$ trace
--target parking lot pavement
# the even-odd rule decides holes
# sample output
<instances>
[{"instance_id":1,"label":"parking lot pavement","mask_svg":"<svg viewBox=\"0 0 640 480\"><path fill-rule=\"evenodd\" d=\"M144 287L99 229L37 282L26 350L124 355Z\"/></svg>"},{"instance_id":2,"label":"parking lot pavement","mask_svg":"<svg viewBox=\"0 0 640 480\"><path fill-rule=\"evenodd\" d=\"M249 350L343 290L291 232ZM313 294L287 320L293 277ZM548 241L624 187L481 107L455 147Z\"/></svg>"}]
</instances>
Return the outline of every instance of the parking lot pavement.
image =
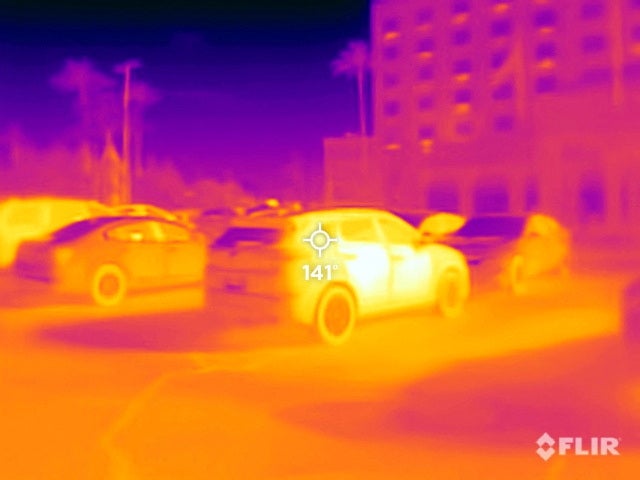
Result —
<instances>
[{"instance_id":1,"label":"parking lot pavement","mask_svg":"<svg viewBox=\"0 0 640 480\"><path fill-rule=\"evenodd\" d=\"M565 412L579 400L571 391L587 397L592 388L600 400L581 409L570 420L592 426L604 414L621 411L630 419L635 390L624 375L608 375L607 368L620 367L623 358L616 337L618 307L615 295L601 294L622 288L626 274L573 274L533 283L527 296L515 297L499 290L473 297L462 317L452 322L431 313L410 313L361 323L350 342L339 348L329 348L304 336L287 338L276 325L242 325L217 328L215 314L194 308L186 313L184 301L167 302L173 291L142 295L131 300L137 309L100 309L86 304L0 309L0 363L12 366L3 372L0 408L11 415L0 454L0 477L25 479L54 478L254 478L277 479L322 478L447 478L472 478L513 479L589 478L589 460L571 459L545 464L531 447L558 409ZM607 467L613 478L627 479L638 458L626 449L627 455ZM566 393L537 409L536 399L554 399L550 385ZM596 371L576 367L599 360L604 364ZM536 414L528 421L519 419L519 412ZM607 403L606 385L616 386ZM6 312L23 315L20 329L19 317L7 318ZM169 303L184 310L165 311ZM61 317L52 321L52 310Z\"/></svg>"}]
</instances>

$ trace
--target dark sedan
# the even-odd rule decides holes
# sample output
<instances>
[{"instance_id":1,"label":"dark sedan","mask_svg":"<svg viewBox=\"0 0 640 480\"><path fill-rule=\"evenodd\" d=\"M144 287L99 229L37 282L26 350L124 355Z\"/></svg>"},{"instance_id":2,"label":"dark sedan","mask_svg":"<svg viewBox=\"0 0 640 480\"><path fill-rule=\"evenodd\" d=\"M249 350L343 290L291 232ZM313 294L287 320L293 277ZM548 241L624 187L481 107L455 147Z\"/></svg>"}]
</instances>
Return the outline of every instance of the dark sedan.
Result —
<instances>
[{"instance_id":1,"label":"dark sedan","mask_svg":"<svg viewBox=\"0 0 640 480\"><path fill-rule=\"evenodd\" d=\"M464 253L476 279L495 279L515 293L524 293L527 279L547 272L566 270L569 255L570 239L569 232L553 218L540 214L527 215L489 215L472 217L455 233L445 238L444 242L458 249Z\"/></svg>"},{"instance_id":2,"label":"dark sedan","mask_svg":"<svg viewBox=\"0 0 640 480\"><path fill-rule=\"evenodd\" d=\"M88 294L96 304L107 306L119 304L130 290L201 282L204 277L207 254L205 237L180 224L159 218L145 217L100 217L74 223L55 232L42 240L26 242L20 247L15 267L18 275L49 282L61 291Z\"/></svg>"}]
</instances>

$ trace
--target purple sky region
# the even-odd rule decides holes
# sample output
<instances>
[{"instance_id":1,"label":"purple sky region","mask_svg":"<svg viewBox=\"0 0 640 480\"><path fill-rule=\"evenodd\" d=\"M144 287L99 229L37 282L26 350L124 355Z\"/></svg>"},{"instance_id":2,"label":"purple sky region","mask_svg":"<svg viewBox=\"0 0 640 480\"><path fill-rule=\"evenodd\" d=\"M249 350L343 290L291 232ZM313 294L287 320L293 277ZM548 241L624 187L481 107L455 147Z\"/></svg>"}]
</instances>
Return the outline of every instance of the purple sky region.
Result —
<instances>
[{"instance_id":1,"label":"purple sky region","mask_svg":"<svg viewBox=\"0 0 640 480\"><path fill-rule=\"evenodd\" d=\"M64 138L78 121L72 95L56 91L49 82L68 58L88 58L104 73L112 73L114 65L131 58L140 59L144 66L133 74L159 91L160 100L145 112L145 154L172 160L188 180L231 172L250 187L264 193L282 186L286 165L296 158L311 178L321 173L322 138L358 130L355 81L332 76L330 63L350 39L368 37L368 3L363 1L323 2L319 5L295 6L288 2L220 2L147 5L114 1L105 6L60 4L53 8L46 2L26 1L17 6L5 6L0 13L0 131L17 124L31 141L44 145Z\"/></svg>"}]
</instances>

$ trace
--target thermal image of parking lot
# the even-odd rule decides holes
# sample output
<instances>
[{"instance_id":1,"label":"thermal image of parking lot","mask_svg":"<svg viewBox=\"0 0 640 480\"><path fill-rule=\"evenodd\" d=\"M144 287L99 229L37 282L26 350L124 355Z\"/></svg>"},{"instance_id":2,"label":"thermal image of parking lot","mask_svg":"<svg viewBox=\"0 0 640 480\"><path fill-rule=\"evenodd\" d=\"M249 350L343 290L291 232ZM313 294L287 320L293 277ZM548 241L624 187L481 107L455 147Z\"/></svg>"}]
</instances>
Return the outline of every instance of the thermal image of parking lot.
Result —
<instances>
[{"instance_id":1,"label":"thermal image of parking lot","mask_svg":"<svg viewBox=\"0 0 640 480\"><path fill-rule=\"evenodd\" d=\"M507 480L637 479L640 474L640 125L640 2L618 0L480 1L390 0L335 2L194 2L137 7L133 2L57 6L26 0L25 6L0 7L0 290L0 480L76 479L81 480L358 480L362 479Z\"/></svg>"}]
</instances>

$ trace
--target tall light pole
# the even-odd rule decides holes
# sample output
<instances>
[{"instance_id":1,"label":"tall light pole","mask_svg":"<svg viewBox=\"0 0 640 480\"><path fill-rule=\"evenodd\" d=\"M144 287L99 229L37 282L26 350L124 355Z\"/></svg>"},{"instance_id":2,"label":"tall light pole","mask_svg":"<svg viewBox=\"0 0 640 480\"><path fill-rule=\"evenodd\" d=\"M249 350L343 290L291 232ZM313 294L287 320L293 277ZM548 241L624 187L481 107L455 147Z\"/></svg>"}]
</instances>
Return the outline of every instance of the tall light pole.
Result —
<instances>
[{"instance_id":1,"label":"tall light pole","mask_svg":"<svg viewBox=\"0 0 640 480\"><path fill-rule=\"evenodd\" d=\"M122 162L120 170L120 180L121 189L119 197L121 203L131 203L132 178L131 171L132 173L130 151L130 117L129 112L130 94L131 72L133 69L141 67L141 62L137 60L129 60L115 67L115 71L124 75L123 106L122 150Z\"/></svg>"}]
</instances>

